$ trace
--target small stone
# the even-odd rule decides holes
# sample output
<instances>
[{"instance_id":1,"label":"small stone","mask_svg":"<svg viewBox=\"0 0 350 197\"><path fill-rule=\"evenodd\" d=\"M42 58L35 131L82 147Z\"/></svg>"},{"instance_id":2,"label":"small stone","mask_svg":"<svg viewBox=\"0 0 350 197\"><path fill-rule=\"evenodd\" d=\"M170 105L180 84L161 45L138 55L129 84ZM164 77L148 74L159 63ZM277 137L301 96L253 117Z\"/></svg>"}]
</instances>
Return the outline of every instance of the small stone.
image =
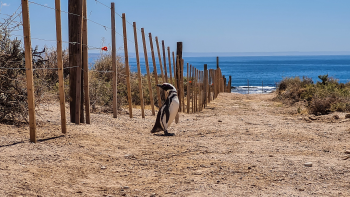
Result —
<instances>
[{"instance_id":1,"label":"small stone","mask_svg":"<svg viewBox=\"0 0 350 197\"><path fill-rule=\"evenodd\" d=\"M129 186L124 186L123 189L129 189Z\"/></svg>"},{"instance_id":2,"label":"small stone","mask_svg":"<svg viewBox=\"0 0 350 197\"><path fill-rule=\"evenodd\" d=\"M156 195L156 193L153 193L149 196L151 197L155 197Z\"/></svg>"},{"instance_id":3,"label":"small stone","mask_svg":"<svg viewBox=\"0 0 350 197\"><path fill-rule=\"evenodd\" d=\"M101 166L101 169L108 169L104 166Z\"/></svg>"},{"instance_id":4,"label":"small stone","mask_svg":"<svg viewBox=\"0 0 350 197\"><path fill-rule=\"evenodd\" d=\"M273 157L273 155L269 155L269 157Z\"/></svg>"},{"instance_id":5,"label":"small stone","mask_svg":"<svg viewBox=\"0 0 350 197\"><path fill-rule=\"evenodd\" d=\"M297 189L300 191L304 191L306 189L301 188Z\"/></svg>"},{"instance_id":6,"label":"small stone","mask_svg":"<svg viewBox=\"0 0 350 197\"><path fill-rule=\"evenodd\" d=\"M218 120L218 122L223 122L220 120Z\"/></svg>"},{"instance_id":7,"label":"small stone","mask_svg":"<svg viewBox=\"0 0 350 197\"><path fill-rule=\"evenodd\" d=\"M339 119L340 117L337 115L333 115L334 120L335 119Z\"/></svg>"},{"instance_id":8,"label":"small stone","mask_svg":"<svg viewBox=\"0 0 350 197\"><path fill-rule=\"evenodd\" d=\"M350 154L350 150L345 150L345 154Z\"/></svg>"},{"instance_id":9,"label":"small stone","mask_svg":"<svg viewBox=\"0 0 350 197\"><path fill-rule=\"evenodd\" d=\"M308 167L312 167L313 163L312 165L312 162L306 162L308 163L304 163L304 166Z\"/></svg>"},{"instance_id":10,"label":"small stone","mask_svg":"<svg viewBox=\"0 0 350 197\"><path fill-rule=\"evenodd\" d=\"M348 118L350 118L350 114L346 114L345 116L346 120Z\"/></svg>"}]
</instances>

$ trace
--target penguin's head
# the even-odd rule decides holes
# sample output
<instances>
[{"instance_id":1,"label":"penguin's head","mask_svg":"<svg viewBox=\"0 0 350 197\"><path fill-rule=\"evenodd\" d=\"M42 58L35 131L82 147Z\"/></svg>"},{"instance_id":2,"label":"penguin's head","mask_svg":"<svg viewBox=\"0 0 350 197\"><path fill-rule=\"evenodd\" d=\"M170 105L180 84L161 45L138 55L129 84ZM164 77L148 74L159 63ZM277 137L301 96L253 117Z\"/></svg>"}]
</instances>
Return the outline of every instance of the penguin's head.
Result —
<instances>
[{"instance_id":1,"label":"penguin's head","mask_svg":"<svg viewBox=\"0 0 350 197\"><path fill-rule=\"evenodd\" d=\"M172 85L168 83L164 83L162 84L158 84L157 86L161 88L165 91L169 92L172 91L176 92L176 88Z\"/></svg>"}]
</instances>

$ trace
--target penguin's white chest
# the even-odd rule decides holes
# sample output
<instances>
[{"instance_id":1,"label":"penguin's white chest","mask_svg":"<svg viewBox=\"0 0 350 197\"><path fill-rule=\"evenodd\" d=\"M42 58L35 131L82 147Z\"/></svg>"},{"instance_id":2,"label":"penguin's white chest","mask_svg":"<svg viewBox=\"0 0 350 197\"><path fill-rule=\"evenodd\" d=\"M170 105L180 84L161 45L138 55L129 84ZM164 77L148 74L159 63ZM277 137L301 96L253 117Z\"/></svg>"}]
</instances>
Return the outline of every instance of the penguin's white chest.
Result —
<instances>
[{"instance_id":1,"label":"penguin's white chest","mask_svg":"<svg viewBox=\"0 0 350 197\"><path fill-rule=\"evenodd\" d=\"M179 106L179 102L178 97L174 97L172 101L169 108L170 115L169 120L167 126L168 127L169 127L171 123L172 123L175 118L175 117L178 112Z\"/></svg>"},{"instance_id":2,"label":"penguin's white chest","mask_svg":"<svg viewBox=\"0 0 350 197\"><path fill-rule=\"evenodd\" d=\"M169 106L166 106L164 105L161 110L162 110L162 113L161 118L162 116L161 123L162 121L161 125L165 131L166 130L167 130L171 124L174 120L177 113L178 113L179 105L179 101L177 96L174 96L171 101ZM164 114L165 108L168 108L169 113L169 117L168 118L166 114Z\"/></svg>"}]
</instances>

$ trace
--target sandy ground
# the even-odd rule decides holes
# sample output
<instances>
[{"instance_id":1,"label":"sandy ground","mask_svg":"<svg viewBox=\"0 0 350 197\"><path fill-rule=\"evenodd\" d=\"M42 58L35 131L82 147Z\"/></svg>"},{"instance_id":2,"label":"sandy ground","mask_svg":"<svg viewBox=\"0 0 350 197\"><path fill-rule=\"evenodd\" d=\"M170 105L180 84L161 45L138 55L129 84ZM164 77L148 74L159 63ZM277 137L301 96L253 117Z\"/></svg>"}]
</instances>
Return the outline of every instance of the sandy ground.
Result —
<instances>
[{"instance_id":1,"label":"sandy ground","mask_svg":"<svg viewBox=\"0 0 350 197\"><path fill-rule=\"evenodd\" d=\"M38 129L38 144L29 143L28 126L19 127L0 124L0 196L350 196L350 162L345 151L350 149L349 139L350 135L349 119L345 119L345 113L336 113L340 119L334 118L334 114L317 117L297 114L297 107L288 107L272 100L274 94L264 95L245 95L222 93L215 101L209 104L207 109L195 114L181 114L179 124L173 124L170 130L176 136L168 137L149 133L155 121L150 111L146 112L146 119L141 119L140 110L135 110L135 116L131 119L125 114L114 120L111 114L92 114L92 125L68 125L68 134L61 136L60 129L58 102L53 106L41 106ZM312 162L312 167L304 166L308 162Z\"/></svg>"}]
</instances>

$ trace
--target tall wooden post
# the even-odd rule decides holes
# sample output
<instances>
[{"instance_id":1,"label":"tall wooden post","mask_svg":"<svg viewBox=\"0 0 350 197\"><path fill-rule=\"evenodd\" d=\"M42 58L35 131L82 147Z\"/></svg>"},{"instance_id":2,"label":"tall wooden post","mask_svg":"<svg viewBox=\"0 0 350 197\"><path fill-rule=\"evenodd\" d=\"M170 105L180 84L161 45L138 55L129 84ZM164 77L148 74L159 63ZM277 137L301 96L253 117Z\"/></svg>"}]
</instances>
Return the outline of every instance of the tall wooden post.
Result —
<instances>
[{"instance_id":1,"label":"tall wooden post","mask_svg":"<svg viewBox=\"0 0 350 197\"><path fill-rule=\"evenodd\" d=\"M89 88L89 76L88 57L88 48L87 21L87 4L86 0L84 0L83 7L83 45L82 49L83 53L82 53L83 73L83 80L84 98L83 102L85 107L86 123L88 124L92 123L90 121L90 107Z\"/></svg>"},{"instance_id":2,"label":"tall wooden post","mask_svg":"<svg viewBox=\"0 0 350 197\"><path fill-rule=\"evenodd\" d=\"M83 17L82 0L68 0L68 12L73 14L68 14L69 32L69 66L73 68L70 69L70 78L69 82L70 86L70 97L72 98L70 101L70 110L71 122L78 124L80 123L81 86L81 80L82 58L82 29Z\"/></svg>"},{"instance_id":3,"label":"tall wooden post","mask_svg":"<svg viewBox=\"0 0 350 197\"><path fill-rule=\"evenodd\" d=\"M66 133L67 132L66 125L65 103L64 83L63 72L63 68L62 49L62 40L61 21L61 9L60 0L55 0L55 4L56 24L56 30L57 50L57 64L58 68L59 88L60 101L61 121L61 127L62 133Z\"/></svg>"},{"instance_id":4,"label":"tall wooden post","mask_svg":"<svg viewBox=\"0 0 350 197\"><path fill-rule=\"evenodd\" d=\"M174 75L174 82L173 82L176 88L177 88L176 77L176 68L175 59L174 52L172 52L173 64L173 69L174 73L173 71Z\"/></svg>"},{"instance_id":5,"label":"tall wooden post","mask_svg":"<svg viewBox=\"0 0 350 197\"><path fill-rule=\"evenodd\" d=\"M181 93L182 99L182 107L184 113L185 111L185 107L184 92L184 72L183 74L184 68L184 61L185 60L181 59L181 72L182 70L181 75L181 87L182 95Z\"/></svg>"},{"instance_id":6,"label":"tall wooden post","mask_svg":"<svg viewBox=\"0 0 350 197\"><path fill-rule=\"evenodd\" d=\"M175 61L174 52L172 52L173 63L174 77L174 83L173 81L174 84L176 89L178 90L177 84L177 80L176 76L177 74L176 65Z\"/></svg>"},{"instance_id":7,"label":"tall wooden post","mask_svg":"<svg viewBox=\"0 0 350 197\"><path fill-rule=\"evenodd\" d=\"M142 37L144 53L145 62L147 73L148 85L150 97L151 106L152 110L152 115L155 115L154 102L152 86L151 84L152 84L150 76L150 72L148 58L146 42L144 30L144 28L141 28Z\"/></svg>"},{"instance_id":8,"label":"tall wooden post","mask_svg":"<svg viewBox=\"0 0 350 197\"><path fill-rule=\"evenodd\" d=\"M164 40L162 40L162 43L163 57L164 68L165 82L168 83L167 69L166 64L166 56L165 49Z\"/></svg>"},{"instance_id":9,"label":"tall wooden post","mask_svg":"<svg viewBox=\"0 0 350 197\"><path fill-rule=\"evenodd\" d=\"M194 107L195 97L195 69L196 68L192 67L192 85L191 83L192 89L192 113L195 113Z\"/></svg>"},{"instance_id":10,"label":"tall wooden post","mask_svg":"<svg viewBox=\"0 0 350 197\"><path fill-rule=\"evenodd\" d=\"M180 64L179 62L180 60L177 55L176 62L177 62L176 66L177 64L176 69L176 74L177 72L176 79L177 81L175 82L179 85L177 85L178 89L177 89L179 101L179 112L183 111L182 110L182 104L181 106L182 101L181 92L182 94L181 89L181 84L180 79L181 81L180 70L181 70L180 68Z\"/></svg>"},{"instance_id":11,"label":"tall wooden post","mask_svg":"<svg viewBox=\"0 0 350 197\"><path fill-rule=\"evenodd\" d=\"M181 74L182 72L181 67L182 55L182 51L183 47L182 42L177 42L177 47L176 58L177 66L176 64L177 76L176 75L177 82L178 92L180 96L182 94L181 85ZM180 111L182 110L180 104ZM180 102L181 104L181 101Z\"/></svg>"},{"instance_id":12,"label":"tall wooden post","mask_svg":"<svg viewBox=\"0 0 350 197\"><path fill-rule=\"evenodd\" d=\"M208 93L207 89L208 87L208 75L207 64L204 64L204 79L203 83L204 95L204 103L206 107L207 103L207 99L208 95L207 97Z\"/></svg>"},{"instance_id":13,"label":"tall wooden post","mask_svg":"<svg viewBox=\"0 0 350 197\"><path fill-rule=\"evenodd\" d=\"M187 113L191 113L189 112L190 110L190 80L189 75L190 77L189 72L189 63L187 63L187 92L186 90L187 94Z\"/></svg>"},{"instance_id":14,"label":"tall wooden post","mask_svg":"<svg viewBox=\"0 0 350 197\"><path fill-rule=\"evenodd\" d=\"M113 87L112 85L113 91L113 118L117 118L117 74L116 55L116 47L115 28L115 5L113 1L111 4L111 25L112 29L111 33L112 37L112 60L113 78Z\"/></svg>"},{"instance_id":15,"label":"tall wooden post","mask_svg":"<svg viewBox=\"0 0 350 197\"><path fill-rule=\"evenodd\" d=\"M136 58L137 64L138 73L139 91L140 100L141 104L141 108L142 118L145 118L144 107L143 91L142 86L141 72L140 63L138 47L137 33L136 22L133 22L134 37L135 45Z\"/></svg>"},{"instance_id":16,"label":"tall wooden post","mask_svg":"<svg viewBox=\"0 0 350 197\"><path fill-rule=\"evenodd\" d=\"M210 103L211 99L211 90L212 84L211 86L212 82L212 69L209 69L209 75L208 90L208 103Z\"/></svg>"},{"instance_id":17,"label":"tall wooden post","mask_svg":"<svg viewBox=\"0 0 350 197\"><path fill-rule=\"evenodd\" d=\"M153 34L149 33L150 49L151 47L152 60L154 69L153 73L154 71L155 83L159 85L158 78L157 70L155 57L153 43L152 39L152 35ZM159 110L162 105L161 99L160 92L159 88L156 88L158 101L158 104Z\"/></svg>"},{"instance_id":18,"label":"tall wooden post","mask_svg":"<svg viewBox=\"0 0 350 197\"><path fill-rule=\"evenodd\" d=\"M34 90L33 77L32 56L31 41L30 28L29 11L28 0L22 0L22 9L23 31L24 38L25 52L25 63L26 69L27 91L28 102L29 116L29 121L30 137L30 141L35 143L37 142L36 137L36 130L35 109Z\"/></svg>"},{"instance_id":19,"label":"tall wooden post","mask_svg":"<svg viewBox=\"0 0 350 197\"><path fill-rule=\"evenodd\" d=\"M162 79L162 83L163 83L167 82L165 80L163 69L162 63L160 50L159 45L158 38L156 35L155 39L157 48L159 63L161 71Z\"/></svg>"},{"instance_id":20,"label":"tall wooden post","mask_svg":"<svg viewBox=\"0 0 350 197\"><path fill-rule=\"evenodd\" d=\"M171 60L170 51L170 47L167 47L168 55L169 69L170 83L171 84L173 84L172 72L171 65Z\"/></svg>"},{"instance_id":21,"label":"tall wooden post","mask_svg":"<svg viewBox=\"0 0 350 197\"><path fill-rule=\"evenodd\" d=\"M130 74L128 54L127 41L126 21L125 17L125 13L122 13L123 31L124 45L125 63L126 75L126 79L128 95L129 113L130 118L132 118L133 117L132 112L132 106L130 82Z\"/></svg>"},{"instance_id":22,"label":"tall wooden post","mask_svg":"<svg viewBox=\"0 0 350 197\"><path fill-rule=\"evenodd\" d=\"M193 67L193 113L196 113L196 89L197 91L196 84L196 69L197 68Z\"/></svg>"}]
</instances>

